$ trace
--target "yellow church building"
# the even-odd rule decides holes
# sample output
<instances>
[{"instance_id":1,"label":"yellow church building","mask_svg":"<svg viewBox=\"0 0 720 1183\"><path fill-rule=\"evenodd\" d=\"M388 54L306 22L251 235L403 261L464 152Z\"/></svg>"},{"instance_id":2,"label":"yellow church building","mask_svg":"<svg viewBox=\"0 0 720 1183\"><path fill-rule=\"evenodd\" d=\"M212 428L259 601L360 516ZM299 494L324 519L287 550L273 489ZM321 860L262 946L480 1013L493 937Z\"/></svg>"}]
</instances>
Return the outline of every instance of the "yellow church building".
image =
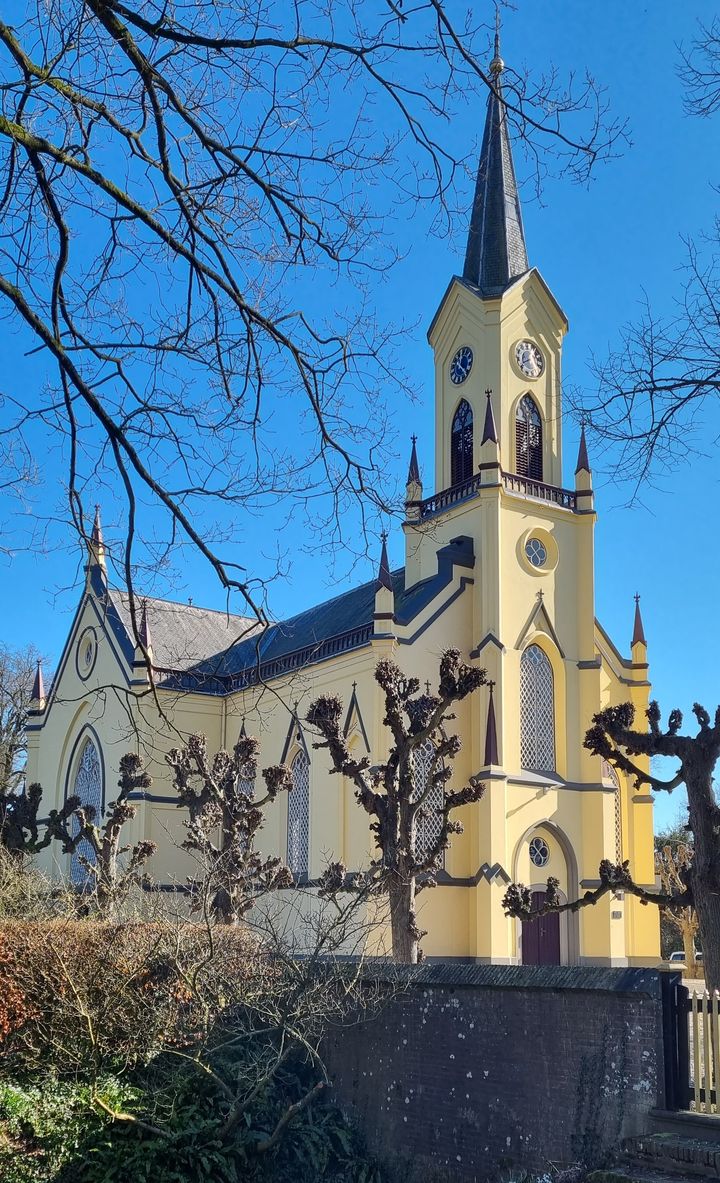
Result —
<instances>
[{"instance_id":1,"label":"yellow church building","mask_svg":"<svg viewBox=\"0 0 720 1183\"><path fill-rule=\"evenodd\" d=\"M461 811L464 833L453 838L435 889L418 897L425 955L496 963L653 964L659 958L658 913L625 896L606 897L596 906L527 926L505 917L501 904L507 882L520 880L539 892L552 874L568 899L597 884L599 861L627 859L636 882L654 884L652 799L583 748L583 738L595 712L630 699L641 717L649 697L647 651L638 604L630 655L624 657L594 616L594 493L584 434L571 489L563 483L561 361L567 318L537 269L529 266L500 82L501 61L496 58L462 275L452 277L428 332L435 363L435 491L426 496L414 440L404 509L405 566L391 572L384 544L377 577L263 631L243 617L157 599L138 602L135 633L127 594L109 586L99 516L93 531L84 592L49 692L38 675L29 729L28 780L41 782L48 809L75 793L101 810L115 796L119 759L128 749L143 753L155 783L139 797L132 841L151 839L160 846L148 869L162 886L182 884L191 867L174 842L184 836L164 753L192 732L206 735L210 752L233 746L243 726L261 740L261 766L283 761L292 768L293 790L274 801L261 836L266 851L286 857L300 891L310 891L329 860L342 860L351 871L367 865L372 847L368 819L303 722L309 703L319 694L338 694L346 704L345 731L353 751L380 761L388 751L382 697L373 675L378 659L393 658L408 675L435 684L440 653L450 646L486 669L493 683L459 705L455 725L464 743L453 774L459 785L473 775L487 784L483 800ZM75 878L81 869L52 845L47 852L48 870ZM153 659L152 688L142 647Z\"/></svg>"}]
</instances>

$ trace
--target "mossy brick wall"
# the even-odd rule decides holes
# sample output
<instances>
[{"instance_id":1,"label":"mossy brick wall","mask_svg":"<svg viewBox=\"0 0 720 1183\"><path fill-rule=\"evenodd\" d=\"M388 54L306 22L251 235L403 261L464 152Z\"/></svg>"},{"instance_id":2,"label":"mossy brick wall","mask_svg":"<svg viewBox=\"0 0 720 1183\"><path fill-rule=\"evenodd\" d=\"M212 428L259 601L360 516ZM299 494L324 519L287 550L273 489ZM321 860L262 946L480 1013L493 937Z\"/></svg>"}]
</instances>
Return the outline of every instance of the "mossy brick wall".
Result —
<instances>
[{"instance_id":1,"label":"mossy brick wall","mask_svg":"<svg viewBox=\"0 0 720 1183\"><path fill-rule=\"evenodd\" d=\"M457 1181L483 1181L503 1167L547 1168L548 1163L568 1163L584 1158L598 1162L605 1151L618 1147L622 1137L644 1131L649 1110L664 1103L664 1082L660 975L656 970L486 966L441 964L423 966L374 1018L337 1032L325 1049L338 1102L353 1116L378 1152L446 1172Z\"/></svg>"}]
</instances>

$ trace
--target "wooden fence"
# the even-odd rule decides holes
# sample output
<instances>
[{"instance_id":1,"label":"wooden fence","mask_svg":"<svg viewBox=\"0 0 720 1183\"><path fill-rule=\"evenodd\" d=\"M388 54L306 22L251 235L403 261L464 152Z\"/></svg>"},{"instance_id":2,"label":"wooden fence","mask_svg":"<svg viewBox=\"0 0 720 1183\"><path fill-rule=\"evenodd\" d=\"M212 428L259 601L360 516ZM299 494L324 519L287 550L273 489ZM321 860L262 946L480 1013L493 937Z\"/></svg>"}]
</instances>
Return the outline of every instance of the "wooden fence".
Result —
<instances>
[{"instance_id":1,"label":"wooden fence","mask_svg":"<svg viewBox=\"0 0 720 1183\"><path fill-rule=\"evenodd\" d=\"M718 1078L720 1074L720 994L716 991L711 995L707 991L700 993L693 991L689 997L689 1043L691 1078L691 1092L696 1113L719 1114L718 1095Z\"/></svg>"}]
</instances>

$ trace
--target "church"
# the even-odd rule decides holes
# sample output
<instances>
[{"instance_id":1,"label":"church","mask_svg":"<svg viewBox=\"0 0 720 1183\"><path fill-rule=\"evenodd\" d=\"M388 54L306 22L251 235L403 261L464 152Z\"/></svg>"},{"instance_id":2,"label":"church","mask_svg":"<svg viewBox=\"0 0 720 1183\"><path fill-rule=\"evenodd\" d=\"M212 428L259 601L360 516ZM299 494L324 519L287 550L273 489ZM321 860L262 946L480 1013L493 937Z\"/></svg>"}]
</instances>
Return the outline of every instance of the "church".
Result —
<instances>
[{"instance_id":1,"label":"church","mask_svg":"<svg viewBox=\"0 0 720 1183\"><path fill-rule=\"evenodd\" d=\"M151 839L159 848L147 868L160 888L181 886L192 869L182 849L183 828L164 754L191 733L203 733L210 752L233 746L243 727L261 741L261 767L284 761L292 771L293 788L271 804L261 836L264 850L286 858L299 890L310 892L329 861L340 860L352 871L367 865L373 848L368 819L341 776L331 774L327 752L316 750L304 719L310 702L320 694L339 694L345 706L344 730L352 751L377 762L388 752L381 691L372 677L378 660L390 658L422 683L436 681L440 654L450 646L488 671L489 685L459 705L455 726L463 741L451 784L476 777L487 785L483 799L460 812L465 832L452 838L435 890L418 897L425 955L482 962L620 966L657 963L659 956L658 913L619 893L589 908L525 925L504 915L501 903L507 883L520 880L539 893L551 874L568 900L597 885L599 862L628 859L635 882L654 886L652 797L582 747L585 731L600 708L630 700L641 719L649 699L647 646L637 601L630 654L615 645L594 615L594 491L584 432L572 482L563 481L561 360L567 317L528 256L501 86L502 61L496 54L462 275L452 276L428 331L435 373L435 491L426 490L414 440L410 457L404 514L405 566L391 571L384 541L377 570L367 582L262 631L252 619L158 599L139 600L134 630L127 592L110 587L99 514L93 530L82 597L49 691L38 670L28 731L28 782L41 782L47 809L75 793L101 811L115 796L120 756L140 751L153 778L152 788L140 794L130 840ZM53 844L45 853L47 871L76 879L81 868Z\"/></svg>"}]
</instances>

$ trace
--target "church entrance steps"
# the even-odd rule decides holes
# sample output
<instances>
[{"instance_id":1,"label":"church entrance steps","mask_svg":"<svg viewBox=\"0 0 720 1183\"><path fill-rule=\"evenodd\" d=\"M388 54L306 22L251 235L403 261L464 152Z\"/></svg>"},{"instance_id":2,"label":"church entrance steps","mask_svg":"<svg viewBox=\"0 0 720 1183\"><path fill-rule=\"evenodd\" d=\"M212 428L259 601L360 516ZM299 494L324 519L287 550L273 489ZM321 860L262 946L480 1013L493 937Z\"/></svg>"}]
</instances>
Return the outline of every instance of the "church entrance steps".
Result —
<instances>
[{"instance_id":1,"label":"church entrance steps","mask_svg":"<svg viewBox=\"0 0 720 1183\"><path fill-rule=\"evenodd\" d=\"M657 1132L627 1139L623 1145L625 1155L629 1162L620 1169L618 1183L622 1180L625 1171L628 1180L642 1179L643 1168L650 1173L648 1178L653 1179L653 1172L674 1179L705 1179L720 1180L720 1141L708 1140L689 1134L684 1135L673 1132ZM599 1177L596 1183L604 1183ZM598 1176L602 1176L603 1172L597 1172ZM611 1177L606 1182L611 1183Z\"/></svg>"}]
</instances>

